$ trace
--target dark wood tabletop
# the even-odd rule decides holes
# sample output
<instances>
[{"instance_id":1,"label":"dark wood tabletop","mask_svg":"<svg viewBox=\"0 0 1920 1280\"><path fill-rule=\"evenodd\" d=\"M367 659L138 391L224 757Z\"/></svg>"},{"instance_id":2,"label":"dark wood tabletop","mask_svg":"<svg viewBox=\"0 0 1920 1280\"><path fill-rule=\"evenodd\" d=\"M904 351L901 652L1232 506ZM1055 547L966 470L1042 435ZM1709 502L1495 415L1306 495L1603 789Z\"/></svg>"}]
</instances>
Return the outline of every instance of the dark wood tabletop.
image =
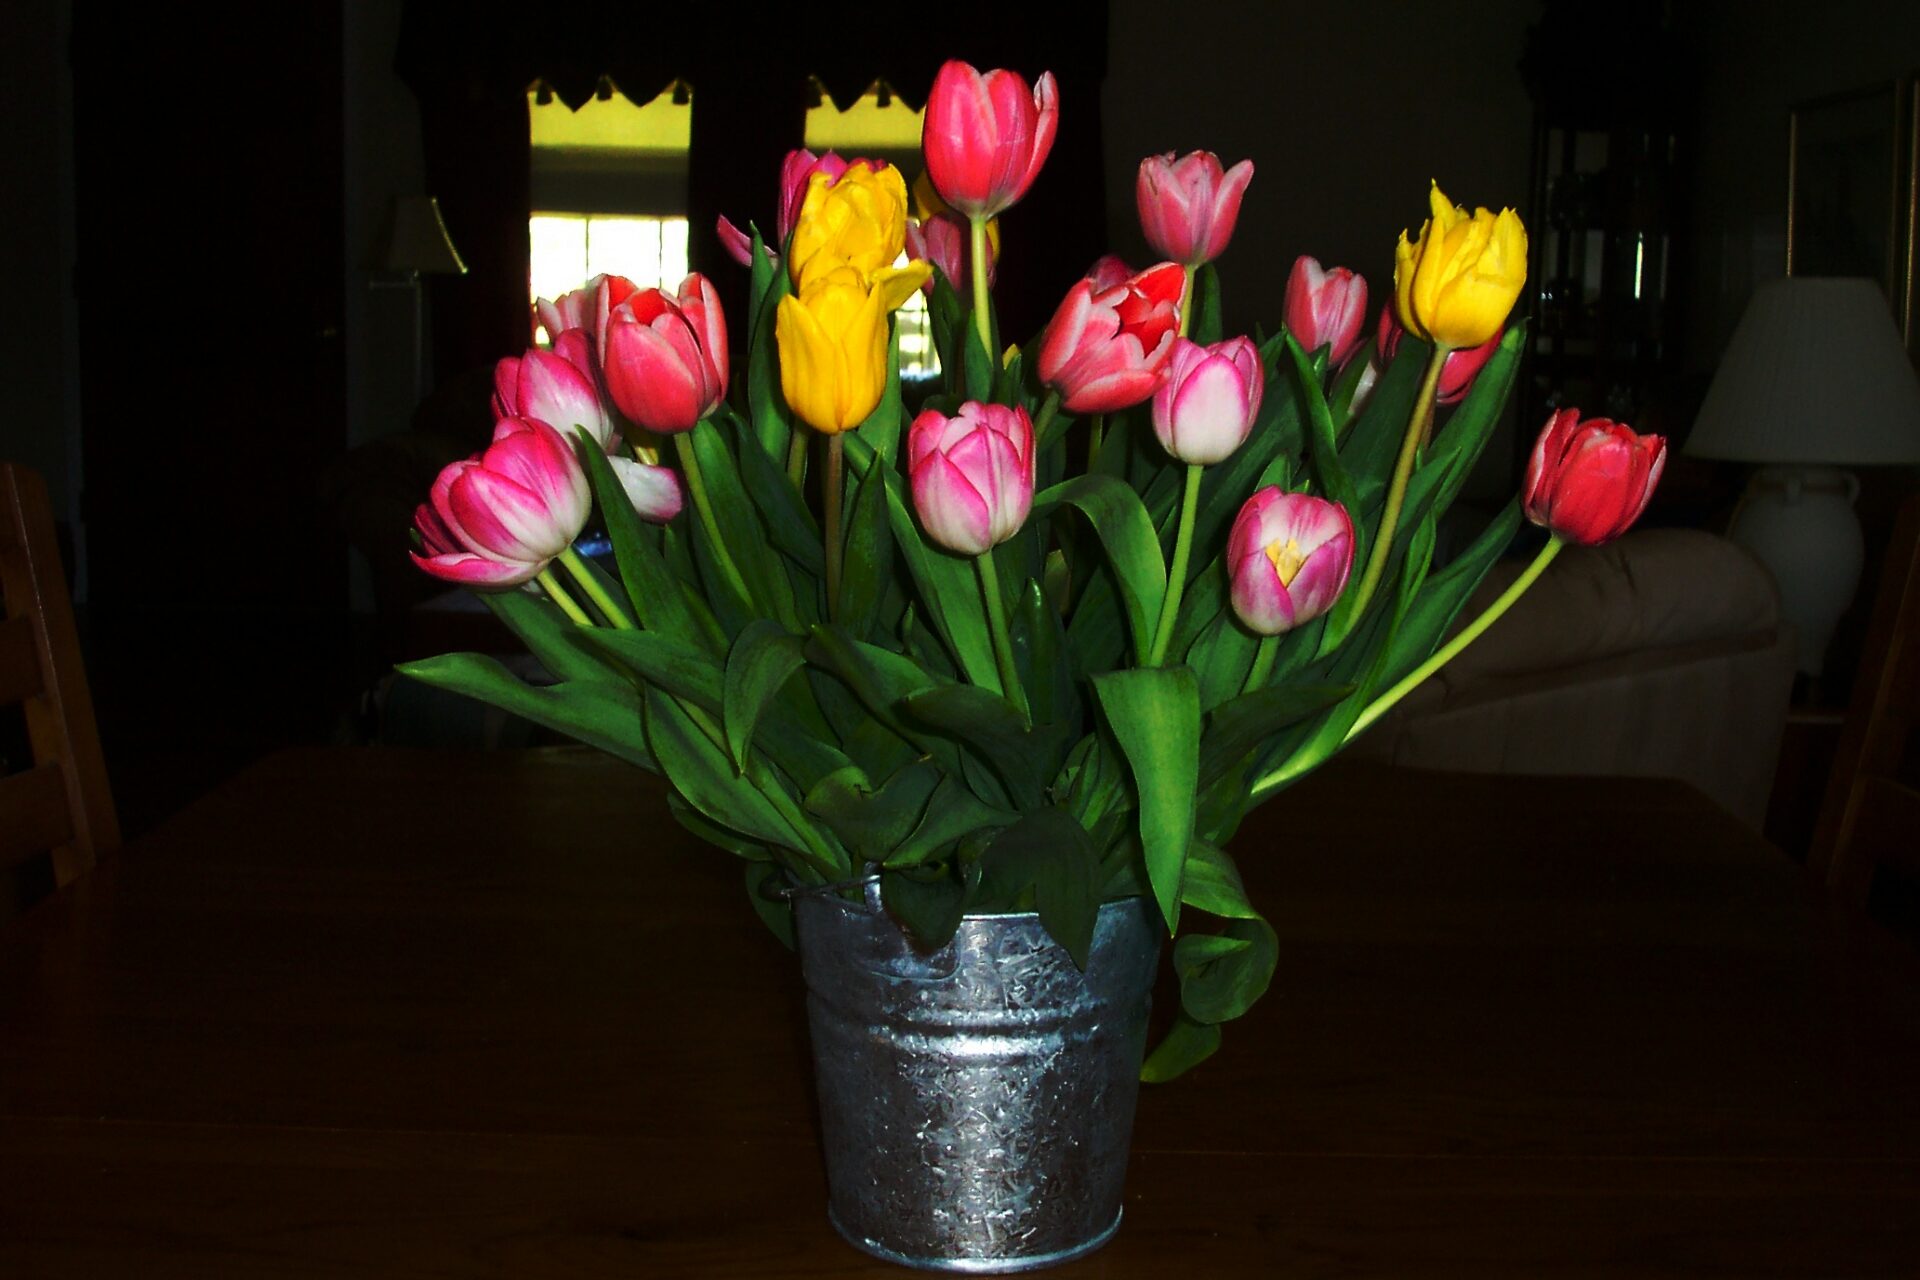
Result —
<instances>
[{"instance_id":1,"label":"dark wood tabletop","mask_svg":"<svg viewBox=\"0 0 1920 1280\"><path fill-rule=\"evenodd\" d=\"M647 776L581 751L471 754L337 748L271 756L0 933L0 1277L900 1276L840 1242L826 1220L797 964L748 909L739 864L682 833ZM1788 859L1679 783L1470 777L1337 764L1258 813L1235 843L1251 889L1282 937L1274 990L1187 1079L1142 1091L1121 1233L1099 1254L1051 1273L1069 1277L1920 1276L1920 969L1911 950L1828 910Z\"/></svg>"}]
</instances>

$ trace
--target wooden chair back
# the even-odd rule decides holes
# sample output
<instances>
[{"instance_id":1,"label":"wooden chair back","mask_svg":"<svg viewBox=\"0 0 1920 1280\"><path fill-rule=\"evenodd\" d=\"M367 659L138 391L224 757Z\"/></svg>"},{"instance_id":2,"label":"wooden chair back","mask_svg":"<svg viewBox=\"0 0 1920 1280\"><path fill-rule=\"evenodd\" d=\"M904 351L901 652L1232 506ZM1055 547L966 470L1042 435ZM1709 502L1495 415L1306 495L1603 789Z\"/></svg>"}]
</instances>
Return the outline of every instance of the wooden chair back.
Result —
<instances>
[{"instance_id":1,"label":"wooden chair back","mask_svg":"<svg viewBox=\"0 0 1920 1280\"><path fill-rule=\"evenodd\" d=\"M38 856L51 855L54 883L65 885L118 845L120 839L44 481L32 469L0 462L0 707L18 705L23 709L32 761L29 767L0 776L0 871Z\"/></svg>"},{"instance_id":2,"label":"wooden chair back","mask_svg":"<svg viewBox=\"0 0 1920 1280\"><path fill-rule=\"evenodd\" d=\"M1908 501L1900 513L1875 601L1853 693L1810 852L1809 869L1845 905L1864 908L1876 869L1884 865L1920 876L1920 741L1915 740L1920 724L1920 496Z\"/></svg>"}]
</instances>

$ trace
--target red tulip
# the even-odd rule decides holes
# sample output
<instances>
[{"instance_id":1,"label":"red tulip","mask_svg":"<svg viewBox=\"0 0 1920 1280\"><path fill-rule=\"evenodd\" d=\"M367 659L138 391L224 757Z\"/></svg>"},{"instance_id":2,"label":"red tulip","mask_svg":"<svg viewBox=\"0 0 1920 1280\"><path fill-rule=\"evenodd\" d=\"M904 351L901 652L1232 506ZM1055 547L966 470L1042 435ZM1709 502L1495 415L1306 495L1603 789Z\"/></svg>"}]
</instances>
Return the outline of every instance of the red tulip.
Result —
<instances>
[{"instance_id":1,"label":"red tulip","mask_svg":"<svg viewBox=\"0 0 1920 1280\"><path fill-rule=\"evenodd\" d=\"M1342 266L1324 270L1317 260L1305 254L1296 259L1286 284L1284 307L1284 325L1305 352L1314 353L1324 347L1330 349L1330 360L1335 368L1343 367L1359 348L1364 335L1367 288L1365 278Z\"/></svg>"},{"instance_id":2,"label":"red tulip","mask_svg":"<svg viewBox=\"0 0 1920 1280\"><path fill-rule=\"evenodd\" d=\"M1494 337L1478 347L1459 349L1449 352L1443 364L1435 402L1444 406L1456 404L1466 397L1479 373L1498 348L1503 334L1496 333ZM1393 307L1389 305L1383 308L1377 334L1377 352L1381 369L1391 361L1405 332L1393 314Z\"/></svg>"},{"instance_id":3,"label":"red tulip","mask_svg":"<svg viewBox=\"0 0 1920 1280\"><path fill-rule=\"evenodd\" d=\"M1139 214L1148 243L1162 256L1188 266L1197 266L1221 255L1231 238L1244 194L1254 172L1251 160L1244 160L1225 171L1215 153L1198 150L1177 160L1172 152L1143 159L1138 170L1135 192Z\"/></svg>"},{"instance_id":4,"label":"red tulip","mask_svg":"<svg viewBox=\"0 0 1920 1280\"><path fill-rule=\"evenodd\" d=\"M1626 531L1644 511L1663 470L1666 444L1661 436L1635 434L1629 427L1604 419L1580 420L1578 410L1570 408L1554 413L1540 434L1528 464L1523 491L1524 508L1528 518L1565 541L1590 546L1610 541Z\"/></svg>"},{"instance_id":5,"label":"red tulip","mask_svg":"<svg viewBox=\"0 0 1920 1280\"><path fill-rule=\"evenodd\" d=\"M1037 365L1040 380L1061 394L1063 408L1078 414L1109 413L1143 402L1153 394L1163 379L1178 324L1178 303L1184 288L1184 272L1178 264L1168 262L1152 267L1109 289L1098 291L1092 281L1083 279L1070 289L1041 339Z\"/></svg>"},{"instance_id":6,"label":"red tulip","mask_svg":"<svg viewBox=\"0 0 1920 1280\"><path fill-rule=\"evenodd\" d=\"M611 311L629 299L637 290L637 286L625 277L604 274L595 276L582 286L554 300L538 299L535 304L539 319L552 340L566 330L584 328L593 335L597 344L601 341L606 323Z\"/></svg>"},{"instance_id":7,"label":"red tulip","mask_svg":"<svg viewBox=\"0 0 1920 1280\"><path fill-rule=\"evenodd\" d=\"M970 218L992 217L1019 201L1026 193L1050 151L1057 125L1057 91L1052 73L1043 73L1030 92L1022 75L1000 68L982 74L966 62L950 60L938 70L925 107L922 144L929 178L949 207Z\"/></svg>"},{"instance_id":8,"label":"red tulip","mask_svg":"<svg viewBox=\"0 0 1920 1280\"><path fill-rule=\"evenodd\" d=\"M577 427L585 427L604 450L609 444L615 431L591 371L581 369L560 352L531 347L522 358L506 357L496 364L493 406L496 419L520 417L541 421L557 429L570 438ZM584 330L570 330L566 346L577 352L584 349Z\"/></svg>"},{"instance_id":9,"label":"red tulip","mask_svg":"<svg viewBox=\"0 0 1920 1280\"><path fill-rule=\"evenodd\" d=\"M942 546L962 554L979 556L1018 532L1030 512L1035 482L1033 429L1025 409L968 401L951 418L932 408L919 414L911 424L908 441L910 485L914 505L929 536Z\"/></svg>"},{"instance_id":10,"label":"red tulip","mask_svg":"<svg viewBox=\"0 0 1920 1280\"><path fill-rule=\"evenodd\" d=\"M1232 607L1250 629L1261 635L1277 635L1325 613L1337 601L1349 578L1354 550L1351 521L1345 509L1336 503L1270 486L1258 491L1244 504L1230 531L1227 555Z\"/></svg>"},{"instance_id":11,"label":"red tulip","mask_svg":"<svg viewBox=\"0 0 1920 1280\"><path fill-rule=\"evenodd\" d=\"M478 587L512 587L533 579L580 534L591 508L589 485L571 444L547 423L511 417L497 425L493 444L480 457L456 462L443 469L414 519L427 554L413 554L414 563L437 577Z\"/></svg>"},{"instance_id":12,"label":"red tulip","mask_svg":"<svg viewBox=\"0 0 1920 1280\"><path fill-rule=\"evenodd\" d=\"M1157 437L1171 456L1188 464L1211 465L1225 460L1245 442L1257 417L1266 376L1257 348L1247 337L1238 337L1205 347L1176 336L1167 367L1167 376L1152 397L1152 420Z\"/></svg>"},{"instance_id":13,"label":"red tulip","mask_svg":"<svg viewBox=\"0 0 1920 1280\"><path fill-rule=\"evenodd\" d=\"M619 411L643 427L663 435L689 430L714 410L725 395L729 373L728 339L721 304L710 282L696 272L684 280L677 295L655 288L634 295L611 313L602 340L602 363L608 391Z\"/></svg>"}]
</instances>

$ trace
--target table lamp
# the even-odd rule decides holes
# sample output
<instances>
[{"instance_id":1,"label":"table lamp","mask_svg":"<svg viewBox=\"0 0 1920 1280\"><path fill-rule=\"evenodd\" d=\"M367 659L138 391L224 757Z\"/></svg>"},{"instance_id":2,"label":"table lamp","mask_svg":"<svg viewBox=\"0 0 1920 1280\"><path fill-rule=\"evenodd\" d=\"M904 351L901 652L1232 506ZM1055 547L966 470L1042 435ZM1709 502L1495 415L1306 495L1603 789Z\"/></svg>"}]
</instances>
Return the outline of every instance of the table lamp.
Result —
<instances>
[{"instance_id":1,"label":"table lamp","mask_svg":"<svg viewBox=\"0 0 1920 1280\"><path fill-rule=\"evenodd\" d=\"M1716 374L1684 449L1691 456L1763 464L1750 480L1728 535L1749 550L1772 572L1780 591L1782 612L1798 631L1797 668L1818 677L1834 626L1853 598L1864 560L1864 539L1853 504L1858 492L1858 478L1842 467L1920 463L1920 385L1880 288L1870 279L1791 277L1764 282L1756 289Z\"/></svg>"},{"instance_id":2,"label":"table lamp","mask_svg":"<svg viewBox=\"0 0 1920 1280\"><path fill-rule=\"evenodd\" d=\"M425 398L425 379L423 295L419 278L424 274L465 274L468 269L449 237L436 198L420 195L395 197L391 234L381 264L386 270L400 274L412 292L414 376L416 400Z\"/></svg>"}]
</instances>

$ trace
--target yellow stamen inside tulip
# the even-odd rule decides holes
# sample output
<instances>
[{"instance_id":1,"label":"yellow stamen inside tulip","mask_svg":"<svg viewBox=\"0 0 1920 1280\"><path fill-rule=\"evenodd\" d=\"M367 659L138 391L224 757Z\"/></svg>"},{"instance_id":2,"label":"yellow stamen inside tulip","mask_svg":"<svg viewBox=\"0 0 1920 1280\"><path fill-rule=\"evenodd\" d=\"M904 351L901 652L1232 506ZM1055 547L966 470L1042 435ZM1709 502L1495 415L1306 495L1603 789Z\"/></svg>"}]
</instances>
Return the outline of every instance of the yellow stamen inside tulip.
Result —
<instances>
[{"instance_id":1,"label":"yellow stamen inside tulip","mask_svg":"<svg viewBox=\"0 0 1920 1280\"><path fill-rule=\"evenodd\" d=\"M1284 545L1278 542L1269 543L1265 548L1265 552L1273 566L1283 587L1289 587L1307 558L1295 539L1289 538Z\"/></svg>"}]
</instances>

